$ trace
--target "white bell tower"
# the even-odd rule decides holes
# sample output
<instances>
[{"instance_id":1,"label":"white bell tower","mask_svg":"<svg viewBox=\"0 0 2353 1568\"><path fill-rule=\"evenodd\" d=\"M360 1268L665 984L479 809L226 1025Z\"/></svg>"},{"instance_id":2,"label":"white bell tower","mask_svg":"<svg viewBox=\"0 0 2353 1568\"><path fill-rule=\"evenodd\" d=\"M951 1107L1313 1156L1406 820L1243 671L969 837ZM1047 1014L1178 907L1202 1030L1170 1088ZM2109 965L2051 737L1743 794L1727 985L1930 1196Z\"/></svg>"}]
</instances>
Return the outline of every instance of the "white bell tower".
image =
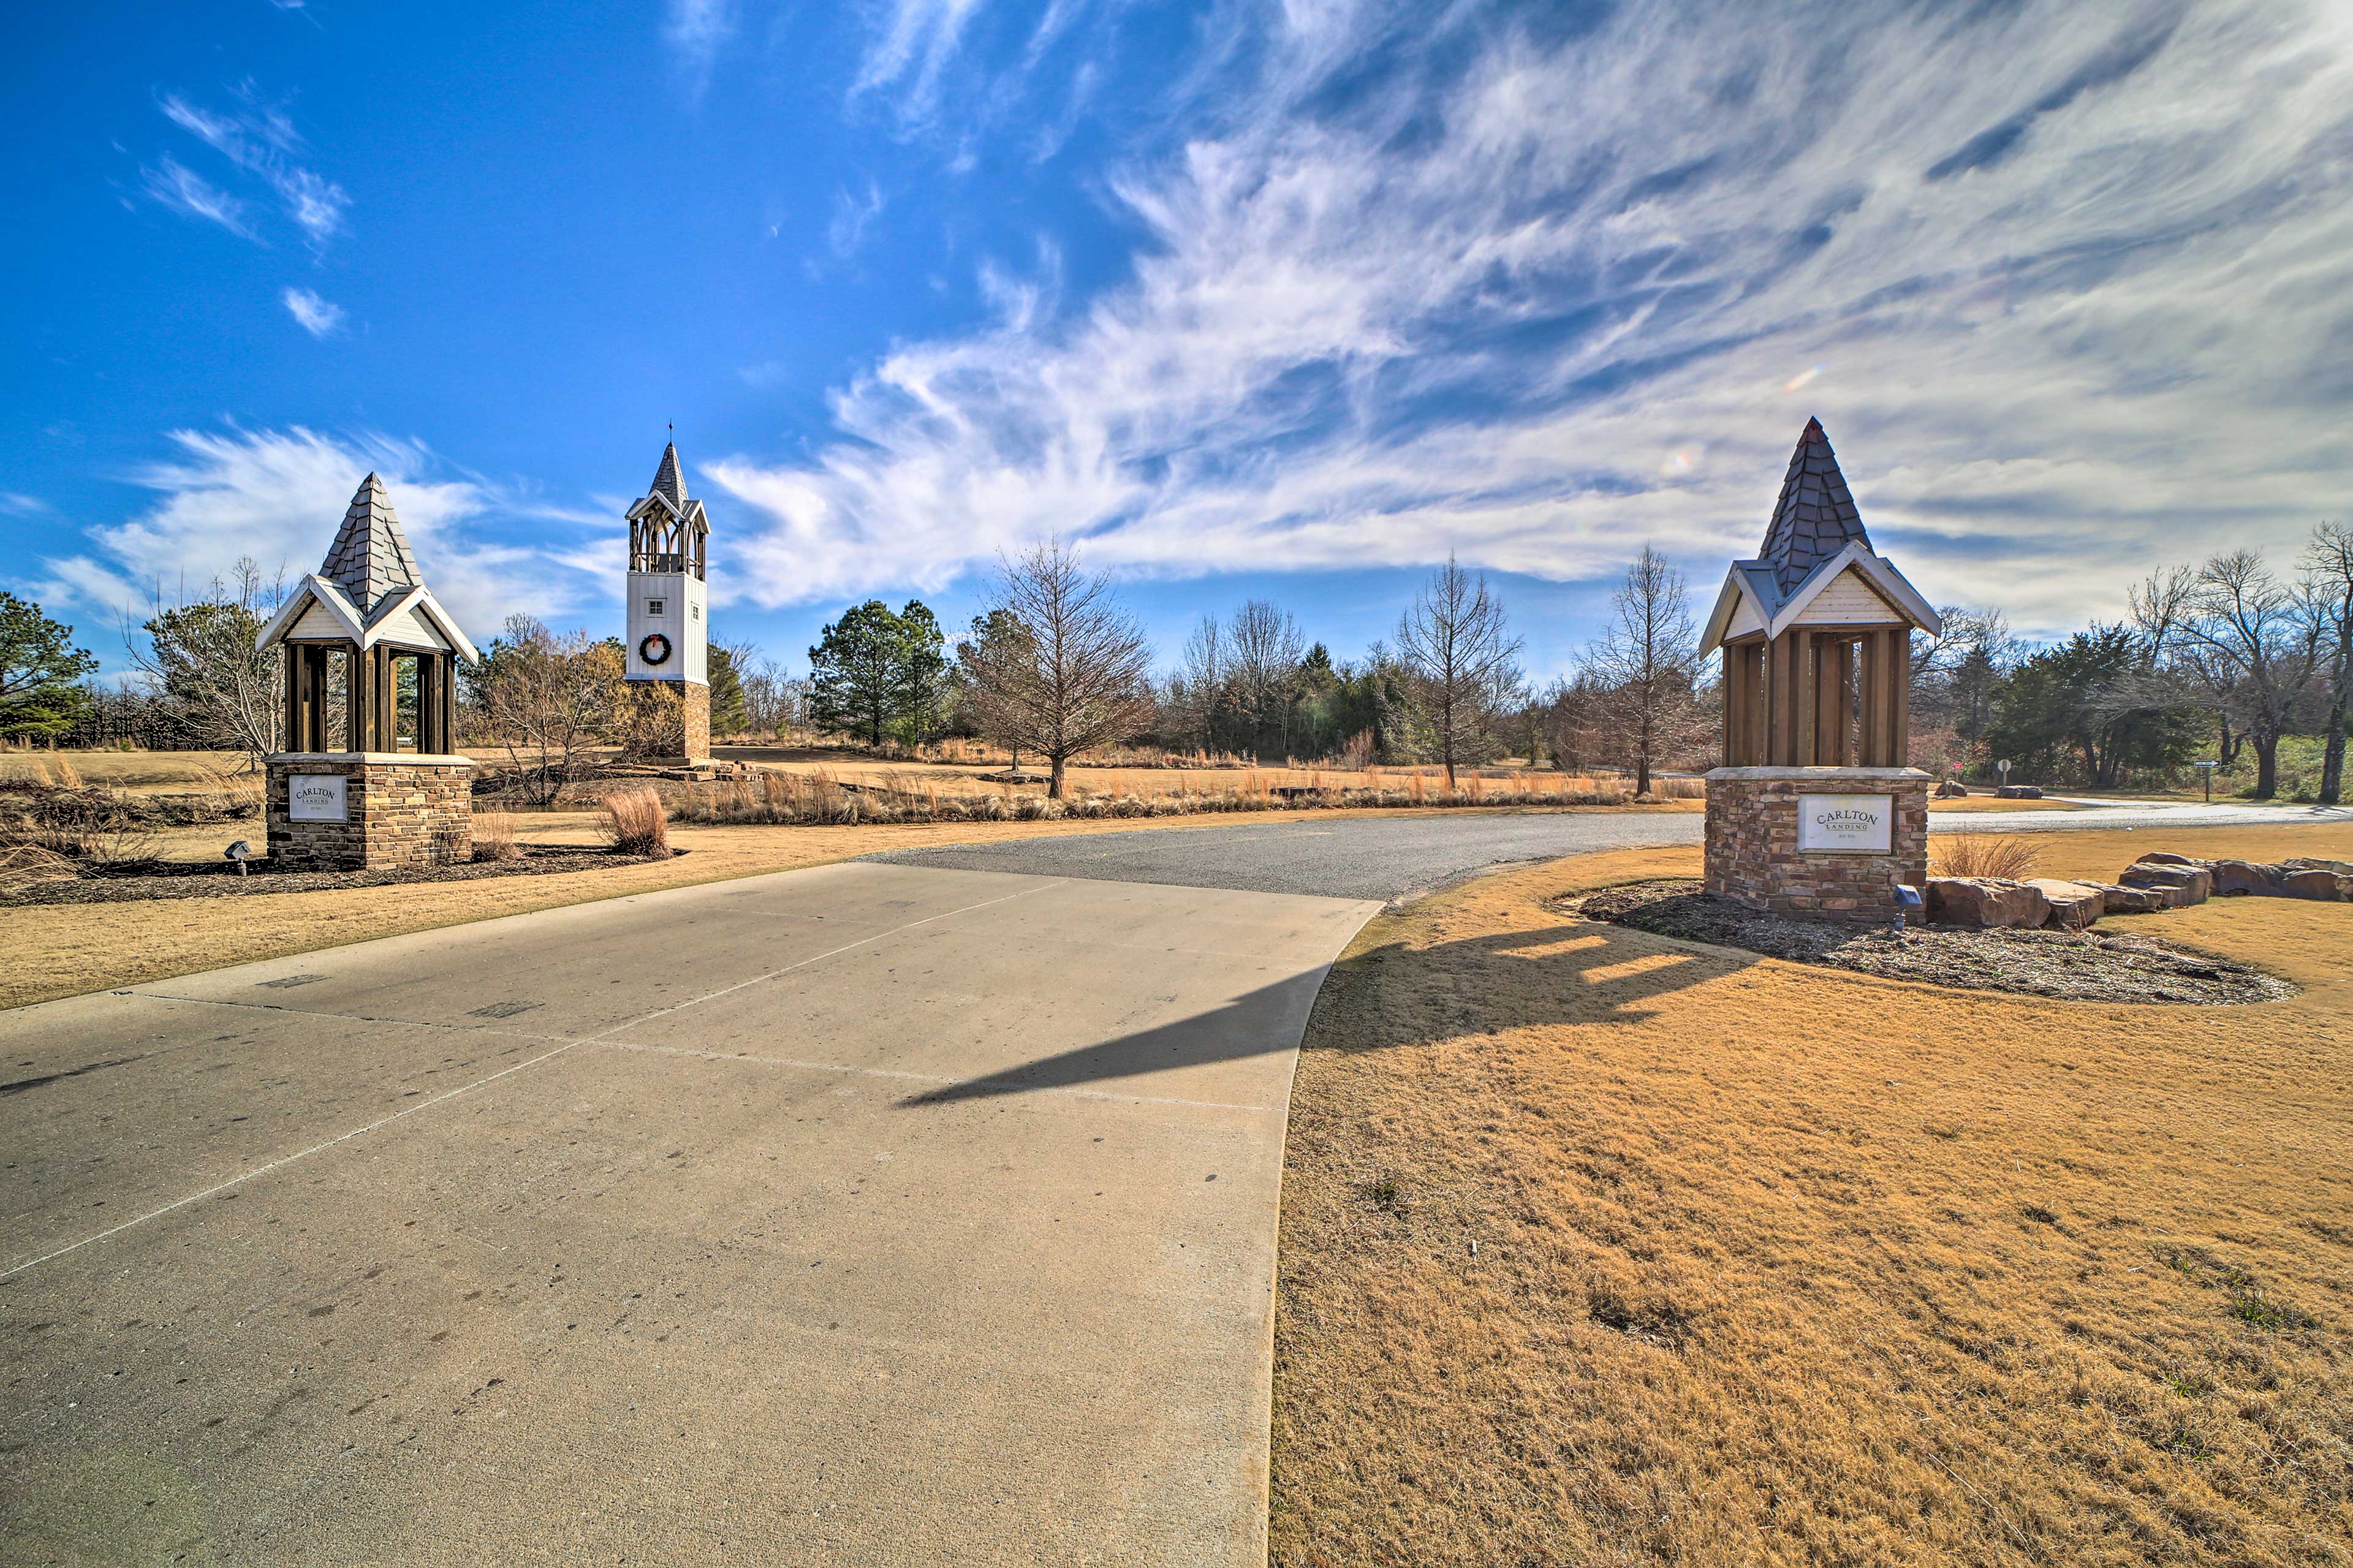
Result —
<instances>
[{"instance_id":1,"label":"white bell tower","mask_svg":"<svg viewBox=\"0 0 2353 1568\"><path fill-rule=\"evenodd\" d=\"M649 493L628 510L630 557L627 609L626 678L628 681L675 685L685 707L685 761L697 763L710 758L706 568L709 527L702 501L688 498L675 444L667 444Z\"/></svg>"}]
</instances>

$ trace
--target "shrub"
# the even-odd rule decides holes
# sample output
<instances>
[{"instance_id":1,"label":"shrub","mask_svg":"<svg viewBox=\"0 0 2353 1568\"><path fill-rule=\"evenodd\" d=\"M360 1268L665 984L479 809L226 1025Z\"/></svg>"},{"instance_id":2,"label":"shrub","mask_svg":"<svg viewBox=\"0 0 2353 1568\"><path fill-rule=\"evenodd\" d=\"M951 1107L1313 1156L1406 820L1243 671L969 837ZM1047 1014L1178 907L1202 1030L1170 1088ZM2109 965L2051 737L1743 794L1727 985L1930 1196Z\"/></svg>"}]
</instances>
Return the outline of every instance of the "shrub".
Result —
<instances>
[{"instance_id":1,"label":"shrub","mask_svg":"<svg viewBox=\"0 0 2353 1568\"><path fill-rule=\"evenodd\" d=\"M17 814L0 821L0 851L28 846L70 861L104 866L152 858L153 838L138 809L109 792L90 789L69 790L53 788L34 790Z\"/></svg>"},{"instance_id":2,"label":"shrub","mask_svg":"<svg viewBox=\"0 0 2353 1568\"><path fill-rule=\"evenodd\" d=\"M613 792L603 796L598 803L598 830L619 853L659 858L671 854L667 837L668 812L659 795L650 786Z\"/></svg>"},{"instance_id":3,"label":"shrub","mask_svg":"<svg viewBox=\"0 0 2353 1568\"><path fill-rule=\"evenodd\" d=\"M1932 875L2016 880L2031 875L2039 858L2039 847L2026 837L1963 833L1936 839L1932 858Z\"/></svg>"},{"instance_id":4,"label":"shrub","mask_svg":"<svg viewBox=\"0 0 2353 1568\"><path fill-rule=\"evenodd\" d=\"M513 814L503 811L483 811L473 814L473 837L472 858L478 862L502 862L520 858L522 851L517 840L517 823Z\"/></svg>"},{"instance_id":5,"label":"shrub","mask_svg":"<svg viewBox=\"0 0 2353 1568\"><path fill-rule=\"evenodd\" d=\"M204 804L224 819L239 819L259 815L266 801L262 777L254 774L232 775L207 770L212 787L210 800Z\"/></svg>"},{"instance_id":6,"label":"shrub","mask_svg":"<svg viewBox=\"0 0 2353 1568\"><path fill-rule=\"evenodd\" d=\"M71 880L78 875L71 863L51 850L31 844L16 844L0 848L0 893L43 883Z\"/></svg>"}]
</instances>

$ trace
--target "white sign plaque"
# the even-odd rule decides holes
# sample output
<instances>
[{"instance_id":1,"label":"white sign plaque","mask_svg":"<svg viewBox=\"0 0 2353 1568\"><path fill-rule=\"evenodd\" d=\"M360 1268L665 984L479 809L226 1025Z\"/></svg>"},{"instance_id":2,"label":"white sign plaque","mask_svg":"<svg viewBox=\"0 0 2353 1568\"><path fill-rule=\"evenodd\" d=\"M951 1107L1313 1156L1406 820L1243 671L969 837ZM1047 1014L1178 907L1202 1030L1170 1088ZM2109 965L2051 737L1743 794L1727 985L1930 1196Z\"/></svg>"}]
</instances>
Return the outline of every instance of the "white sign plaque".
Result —
<instances>
[{"instance_id":1,"label":"white sign plaque","mask_svg":"<svg viewBox=\"0 0 2353 1568\"><path fill-rule=\"evenodd\" d=\"M1799 795L1798 848L1802 852L1886 854L1892 851L1893 797L1889 795Z\"/></svg>"},{"instance_id":2,"label":"white sign plaque","mask_svg":"<svg viewBox=\"0 0 2353 1568\"><path fill-rule=\"evenodd\" d=\"M343 821L348 818L346 775L340 774L294 774L289 778L289 818L293 821Z\"/></svg>"}]
</instances>

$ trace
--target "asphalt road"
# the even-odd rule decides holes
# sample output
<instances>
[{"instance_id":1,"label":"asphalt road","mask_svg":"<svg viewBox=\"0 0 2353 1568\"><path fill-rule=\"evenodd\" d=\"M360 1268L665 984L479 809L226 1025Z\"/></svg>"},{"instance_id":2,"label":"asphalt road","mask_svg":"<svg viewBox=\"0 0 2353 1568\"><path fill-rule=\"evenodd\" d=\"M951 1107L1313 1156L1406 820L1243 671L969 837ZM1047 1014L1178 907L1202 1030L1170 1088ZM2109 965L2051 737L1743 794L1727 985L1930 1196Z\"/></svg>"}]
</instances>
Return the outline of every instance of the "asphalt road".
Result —
<instances>
[{"instance_id":1,"label":"asphalt road","mask_svg":"<svg viewBox=\"0 0 2353 1568\"><path fill-rule=\"evenodd\" d=\"M0 1563L53 1563L1262 1564L1277 1188L1295 1049L1324 970L1375 904L856 863L590 904L328 951L0 1014L0 1137L10 1197L0 1224Z\"/></svg>"},{"instance_id":2,"label":"asphalt road","mask_svg":"<svg viewBox=\"0 0 2353 1568\"><path fill-rule=\"evenodd\" d=\"M1566 813L1252 820L1173 831L1070 836L892 852L874 858L892 863L1397 902L1425 893L1495 866L1615 848L1700 843L1704 821L1700 813ZM1932 814L1931 831L2043 832L2126 827L2269 825L2353 820L2353 813L2311 808L2100 802L2087 809Z\"/></svg>"}]
</instances>

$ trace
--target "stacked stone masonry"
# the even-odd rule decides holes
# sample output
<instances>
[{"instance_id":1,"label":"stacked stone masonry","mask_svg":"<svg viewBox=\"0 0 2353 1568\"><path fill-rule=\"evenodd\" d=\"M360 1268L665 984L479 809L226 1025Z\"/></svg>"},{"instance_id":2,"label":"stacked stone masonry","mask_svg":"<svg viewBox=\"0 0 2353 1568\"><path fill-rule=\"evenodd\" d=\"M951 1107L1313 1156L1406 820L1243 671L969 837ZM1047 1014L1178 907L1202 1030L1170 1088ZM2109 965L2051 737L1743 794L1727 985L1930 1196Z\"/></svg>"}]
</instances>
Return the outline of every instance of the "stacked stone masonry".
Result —
<instances>
[{"instance_id":1,"label":"stacked stone masonry","mask_svg":"<svg viewBox=\"0 0 2353 1568\"><path fill-rule=\"evenodd\" d=\"M371 753L364 759L349 755L286 755L270 758L267 810L269 858L274 868L290 870L399 869L462 863L471 859L471 762L466 759L376 758ZM293 821L289 813L290 779L310 774L340 774L346 779L347 817L342 821Z\"/></svg>"},{"instance_id":2,"label":"stacked stone masonry","mask_svg":"<svg viewBox=\"0 0 2353 1568\"><path fill-rule=\"evenodd\" d=\"M1789 915L1876 922L1891 920L1897 908L1894 889L1899 882L1925 889L1927 872L1928 776L1916 769L1719 769L1708 774L1704 876L1706 891L1759 910ZM1799 847L1799 795L1842 794L1892 797L1891 854L1802 852Z\"/></svg>"}]
</instances>

